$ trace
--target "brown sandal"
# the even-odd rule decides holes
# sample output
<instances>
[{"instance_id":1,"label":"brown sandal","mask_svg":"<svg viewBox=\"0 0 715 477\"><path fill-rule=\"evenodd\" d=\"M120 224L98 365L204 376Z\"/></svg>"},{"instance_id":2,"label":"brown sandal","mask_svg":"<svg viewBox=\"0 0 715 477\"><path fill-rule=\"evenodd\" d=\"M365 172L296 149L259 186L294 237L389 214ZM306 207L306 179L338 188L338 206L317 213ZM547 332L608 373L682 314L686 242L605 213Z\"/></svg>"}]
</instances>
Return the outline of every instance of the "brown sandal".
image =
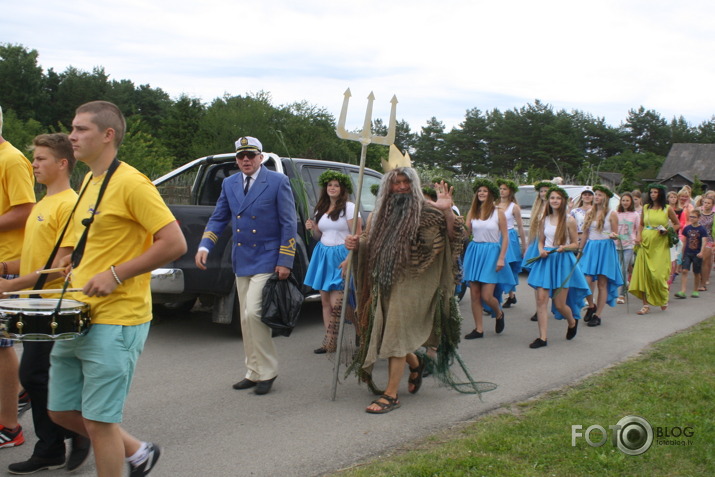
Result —
<instances>
[{"instance_id":1,"label":"brown sandal","mask_svg":"<svg viewBox=\"0 0 715 477\"><path fill-rule=\"evenodd\" d=\"M416 394L419 390L422 384L423 378L423 374L426 363L426 361L423 357L418 354L415 354L418 360L418 364L415 368L409 367L410 375L408 380L408 384L412 385L413 389L409 391L412 394ZM418 377L412 378L411 375L416 373Z\"/></svg>"},{"instance_id":2,"label":"brown sandal","mask_svg":"<svg viewBox=\"0 0 715 477\"><path fill-rule=\"evenodd\" d=\"M641 309L636 313L639 315L644 315L650 313L650 306L648 305L643 305Z\"/></svg>"},{"instance_id":3,"label":"brown sandal","mask_svg":"<svg viewBox=\"0 0 715 477\"><path fill-rule=\"evenodd\" d=\"M376 410L366 408L366 413L377 414L382 414L387 413L401 406L397 394L394 398L386 394L383 394L378 398L372 401L370 405L375 404L381 409ZM383 403L381 400L387 401Z\"/></svg>"}]
</instances>

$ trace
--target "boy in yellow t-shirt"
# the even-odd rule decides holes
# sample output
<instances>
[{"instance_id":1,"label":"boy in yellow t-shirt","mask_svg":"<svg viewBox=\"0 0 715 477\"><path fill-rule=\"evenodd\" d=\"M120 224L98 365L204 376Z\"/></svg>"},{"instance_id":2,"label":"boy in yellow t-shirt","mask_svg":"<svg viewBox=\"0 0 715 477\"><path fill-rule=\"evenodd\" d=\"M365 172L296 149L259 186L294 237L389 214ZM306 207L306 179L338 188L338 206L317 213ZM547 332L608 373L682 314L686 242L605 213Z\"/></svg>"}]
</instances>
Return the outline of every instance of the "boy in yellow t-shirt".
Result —
<instances>
[{"instance_id":1,"label":"boy in yellow t-shirt","mask_svg":"<svg viewBox=\"0 0 715 477\"><path fill-rule=\"evenodd\" d=\"M97 472L100 477L122 475L125 460L129 464L131 477L143 477L153 470L160 455L160 448L155 444L138 440L120 427L124 405L136 364L148 334L151 317L150 271L180 257L186 252L186 242L177 222L148 178L129 165L115 160L127 125L117 105L103 101L93 101L77 108L70 136L76 159L88 165L91 170L82 186L88 185L79 202L71 224L77 241L91 221L83 254L79 258L80 244L76 242L72 262L72 285L83 289L74 297L91 305L92 324L88 333L74 340L56 342L51 355L50 380L48 408L54 421L66 428L91 438ZM104 180L108 180L106 189L98 205L98 195Z\"/></svg>"}]
</instances>

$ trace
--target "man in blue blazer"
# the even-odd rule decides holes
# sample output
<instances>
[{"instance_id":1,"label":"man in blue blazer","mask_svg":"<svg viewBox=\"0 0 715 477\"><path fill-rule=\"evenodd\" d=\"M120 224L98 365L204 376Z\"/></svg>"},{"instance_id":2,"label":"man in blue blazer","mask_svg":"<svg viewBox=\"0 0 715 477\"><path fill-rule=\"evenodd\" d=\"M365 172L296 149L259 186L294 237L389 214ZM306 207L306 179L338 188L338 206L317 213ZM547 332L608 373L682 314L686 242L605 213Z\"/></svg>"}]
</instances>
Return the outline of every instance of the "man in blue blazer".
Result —
<instances>
[{"instance_id":1,"label":"man in blue blazer","mask_svg":"<svg viewBox=\"0 0 715 477\"><path fill-rule=\"evenodd\" d=\"M206 270L206 261L219 236L230 221L233 232L232 266L236 276L237 296L240 306L242 331L247 371L244 379L232 386L239 390L255 387L255 394L268 394L277 375L277 355L270 328L261 322L261 301L263 287L273 272L277 273L280 279L287 279L292 268L296 249L297 220L294 200L288 177L262 166L262 145L257 138L246 136L236 140L236 161L241 173L230 176L223 181L221 193L213 213L205 229L195 260L200 269Z\"/></svg>"}]
</instances>

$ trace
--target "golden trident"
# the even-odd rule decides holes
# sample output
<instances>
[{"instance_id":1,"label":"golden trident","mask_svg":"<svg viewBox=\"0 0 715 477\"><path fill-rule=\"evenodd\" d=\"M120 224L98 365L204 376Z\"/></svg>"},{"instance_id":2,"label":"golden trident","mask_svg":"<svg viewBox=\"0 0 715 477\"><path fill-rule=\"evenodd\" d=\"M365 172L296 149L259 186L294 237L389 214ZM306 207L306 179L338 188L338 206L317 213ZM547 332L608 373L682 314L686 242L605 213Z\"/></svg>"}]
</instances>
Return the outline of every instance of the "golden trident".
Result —
<instances>
[{"instance_id":1,"label":"golden trident","mask_svg":"<svg viewBox=\"0 0 715 477\"><path fill-rule=\"evenodd\" d=\"M351 95L349 87L345 92L341 111L336 130L337 136L342 139L361 142L361 152L357 190L355 199L356 211L360 211L360 205L366 157L367 146L372 143L388 146L393 145L396 132L396 107L398 102L395 94L391 100L391 109L387 135L381 136L372 133L372 116L373 104L375 97L372 91L367 98L368 102L362 130L358 132L348 132L345 127L348 105ZM346 273L343 304L341 310L335 360L331 400L335 401L341 355L341 345L343 337L346 306L350 283L351 273ZM351 249L347 258L347 271L351 270L353 252ZM353 220L351 234L356 235L358 220Z\"/></svg>"}]
</instances>

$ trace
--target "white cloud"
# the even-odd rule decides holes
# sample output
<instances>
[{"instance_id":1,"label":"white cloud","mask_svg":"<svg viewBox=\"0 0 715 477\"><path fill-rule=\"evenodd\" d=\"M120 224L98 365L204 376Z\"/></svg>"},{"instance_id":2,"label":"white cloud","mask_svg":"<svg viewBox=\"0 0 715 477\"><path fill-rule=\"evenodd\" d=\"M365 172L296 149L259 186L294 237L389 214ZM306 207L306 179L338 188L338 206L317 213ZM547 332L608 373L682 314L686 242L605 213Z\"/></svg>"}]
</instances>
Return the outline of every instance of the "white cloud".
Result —
<instances>
[{"instance_id":1,"label":"white cloud","mask_svg":"<svg viewBox=\"0 0 715 477\"><path fill-rule=\"evenodd\" d=\"M40 65L60 72L70 65L87 70L100 65L113 77L162 88L174 96L184 93L209 101L226 93L236 95L262 90L270 92L277 105L306 100L338 114L345 88L352 87L351 120L361 125L366 94L376 92L375 117L388 117L391 95L399 97L398 117L406 119L416 131L433 115L450 127L459 124L468 108L506 110L539 99L559 109L579 109L617 124L625 119L628 109L642 105L669 118L677 114L696 124L713 116L710 90L715 78L715 68L709 60L715 43L712 27L715 5L705 1L687 0L681 2L614 0L579 2L559 0L536 2L509 0L500 2L444 0L440 2L414 0L331 2L323 0L257 2L253 1L208 0L203 2L130 0L124 2L31 0L10 5L0 20L1 42L19 43L40 53Z\"/></svg>"}]
</instances>

